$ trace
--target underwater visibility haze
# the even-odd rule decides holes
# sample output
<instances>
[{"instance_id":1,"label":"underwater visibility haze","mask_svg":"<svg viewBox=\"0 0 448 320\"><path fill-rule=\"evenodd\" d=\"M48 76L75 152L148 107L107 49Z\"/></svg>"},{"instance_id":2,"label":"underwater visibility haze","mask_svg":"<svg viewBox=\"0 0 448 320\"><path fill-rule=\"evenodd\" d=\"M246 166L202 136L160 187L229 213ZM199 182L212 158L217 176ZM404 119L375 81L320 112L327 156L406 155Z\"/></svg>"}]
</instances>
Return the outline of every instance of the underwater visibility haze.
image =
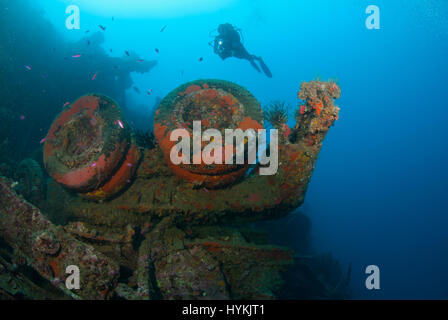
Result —
<instances>
[{"instance_id":1,"label":"underwater visibility haze","mask_svg":"<svg viewBox=\"0 0 448 320\"><path fill-rule=\"evenodd\" d=\"M338 0L187 0L94 0L0 0L0 299L448 299L448 218L445 200L448 144L445 122L448 118L447 98L448 2L433 0ZM278 171L264 175L260 149L257 164L174 163L171 151L175 144L169 134L178 128L192 134L196 122L224 134L224 129L278 130ZM66 266L75 264L81 273L80 288L66 286ZM271 165L276 151L273 136L267 136ZM182 158L196 155L182 149Z\"/></svg>"}]
</instances>

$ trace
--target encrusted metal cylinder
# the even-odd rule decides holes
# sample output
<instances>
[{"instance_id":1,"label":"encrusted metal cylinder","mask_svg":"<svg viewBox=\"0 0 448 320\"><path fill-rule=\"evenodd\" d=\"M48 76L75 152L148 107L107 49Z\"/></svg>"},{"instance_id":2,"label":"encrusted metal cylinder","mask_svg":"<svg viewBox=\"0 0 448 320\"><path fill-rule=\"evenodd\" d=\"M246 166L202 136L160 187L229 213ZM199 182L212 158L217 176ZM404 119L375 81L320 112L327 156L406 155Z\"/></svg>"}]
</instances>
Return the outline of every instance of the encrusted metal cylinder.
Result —
<instances>
[{"instance_id":1,"label":"encrusted metal cylinder","mask_svg":"<svg viewBox=\"0 0 448 320\"><path fill-rule=\"evenodd\" d=\"M47 171L52 178L67 188L82 194L87 198L99 200L109 198L116 194L128 184L136 170L140 158L140 154L131 137L130 129L123 119L118 104L108 97L98 94L92 94L81 97L77 100L67 109L62 112L54 121L48 133L44 147L44 163Z\"/></svg>"},{"instance_id":2,"label":"encrusted metal cylinder","mask_svg":"<svg viewBox=\"0 0 448 320\"><path fill-rule=\"evenodd\" d=\"M199 80L182 85L174 90L163 99L155 115L154 127L155 135L167 161L170 167L175 174L193 185L214 188L222 187L231 184L243 176L249 167L248 163L240 164L228 164L225 158L225 150L229 148L234 151L233 141L224 141L221 149L222 163L206 163L202 157L197 163L189 163L173 164L170 155L177 142L170 140L171 133L177 129L185 129L191 137L193 134L194 122L200 121L202 131L209 129L217 129L225 138L225 129L239 129L244 130L251 129L258 130L263 128L263 116L260 104L252 94L242 87L231 82L219 80ZM201 140L200 154L208 143ZM194 151L189 155L192 160L196 155Z\"/></svg>"}]
</instances>

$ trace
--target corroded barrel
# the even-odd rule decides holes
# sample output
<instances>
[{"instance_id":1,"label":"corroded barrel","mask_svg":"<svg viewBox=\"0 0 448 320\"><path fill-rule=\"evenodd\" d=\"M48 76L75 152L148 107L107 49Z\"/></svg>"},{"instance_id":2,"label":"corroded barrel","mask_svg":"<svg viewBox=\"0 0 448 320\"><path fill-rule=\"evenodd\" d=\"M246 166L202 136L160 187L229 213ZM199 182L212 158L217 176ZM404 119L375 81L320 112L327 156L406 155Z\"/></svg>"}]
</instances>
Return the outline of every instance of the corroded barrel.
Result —
<instances>
[{"instance_id":1,"label":"corroded barrel","mask_svg":"<svg viewBox=\"0 0 448 320\"><path fill-rule=\"evenodd\" d=\"M170 93L161 102L155 116L154 125L155 135L169 165L175 174L193 185L214 188L222 187L231 184L243 176L249 167L249 163L241 164L227 164L225 160L225 149L231 148L235 151L234 145L224 141L225 129L239 129L243 130L252 129L257 130L263 128L263 116L260 104L254 96L244 88L233 83L219 80L199 80L182 85ZM223 158L221 164L215 164L205 163L202 157L198 163L187 163L174 164L170 157L171 150L178 143L170 139L172 132L177 129L186 129L191 137L193 136L193 125L194 121L200 121L202 131L209 129L215 129L219 130L223 139L222 153ZM201 154L207 142L201 141ZM190 159L196 157L193 152Z\"/></svg>"},{"instance_id":2,"label":"corroded barrel","mask_svg":"<svg viewBox=\"0 0 448 320\"><path fill-rule=\"evenodd\" d=\"M67 188L77 192L90 199L107 199L121 191L130 181L135 172L140 158L140 154L131 137L131 131L122 117L118 104L108 97L98 94L91 94L82 97L77 100L67 109L62 112L54 121L48 133L44 147L44 163L47 171L52 178Z\"/></svg>"}]
</instances>

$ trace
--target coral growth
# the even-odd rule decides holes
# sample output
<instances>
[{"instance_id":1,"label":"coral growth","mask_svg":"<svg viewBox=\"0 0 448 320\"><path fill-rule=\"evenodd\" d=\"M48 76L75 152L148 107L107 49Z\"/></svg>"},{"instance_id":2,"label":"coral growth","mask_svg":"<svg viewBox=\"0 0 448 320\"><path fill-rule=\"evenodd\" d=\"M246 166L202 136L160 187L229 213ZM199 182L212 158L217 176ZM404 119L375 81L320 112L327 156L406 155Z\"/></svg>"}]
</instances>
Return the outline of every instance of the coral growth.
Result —
<instances>
[{"instance_id":1,"label":"coral growth","mask_svg":"<svg viewBox=\"0 0 448 320\"><path fill-rule=\"evenodd\" d=\"M130 137L129 129L121 116L120 109L113 100L103 95L94 94L84 96L75 101L70 107L62 112L55 120L49 131L44 146L44 163L48 173L59 183L77 192L86 194L85 196L91 199L105 199L116 195L129 181L135 172L140 159L140 152Z\"/></svg>"},{"instance_id":2,"label":"coral growth","mask_svg":"<svg viewBox=\"0 0 448 320\"><path fill-rule=\"evenodd\" d=\"M1 247L12 250L18 265L24 268L29 267L33 269L44 279L50 283L63 295L74 298L103 299L110 295L110 290L114 288L119 274L118 265L107 257L97 251L91 246L76 240L60 228L55 226L43 216L39 210L22 199L10 188L11 181L0 178L0 219L0 233L6 244ZM66 288L65 283L67 276L66 267L73 264L78 266L82 273L80 290L73 293Z\"/></svg>"},{"instance_id":3,"label":"coral growth","mask_svg":"<svg viewBox=\"0 0 448 320\"><path fill-rule=\"evenodd\" d=\"M214 166L182 167L176 173L166 156L171 146L168 131L181 127L192 128L188 123L193 115L219 128L230 123L240 128L262 128L263 120L260 105L252 95L240 87L224 81L206 80L186 84L173 91L162 101L156 115L154 130L158 144L134 158L137 149L125 122L119 123L120 113L108 112L108 99L95 95L93 99L105 109L95 107L97 103L85 103L85 109L74 112L75 103L58 117L47 138L44 152L48 171L56 179L49 182L48 195L43 207L48 217L60 217L64 226L57 227L43 216L39 210L13 192L14 181L0 179L0 233L6 244L0 243L0 249L20 260L19 265L28 267L38 273L52 290L36 291L36 297L62 297L97 299L117 298L136 299L270 299L280 297L285 273L292 266L299 289L309 297L342 298L347 278L331 276L334 268L333 259L296 255L288 248L268 245L252 232L243 231L240 223L271 219L285 216L302 204L324 137L337 118L339 109L332 102L341 95L339 87L333 83L314 81L302 84L298 97L305 101L297 113L297 123L290 133L285 127L284 138L279 141L279 166L277 174L270 176L260 175L257 167L245 176L246 168L229 169ZM112 173L101 182L97 177L90 191L93 197L102 198L104 193L117 192L116 186L124 181L123 164L128 173L135 169L134 180L107 202L92 202L64 189L64 174L80 168L106 168L105 164L90 166L101 154L107 159L120 145L117 140L126 144ZM81 291L70 292L62 285L65 275L63 271L67 264L78 264L83 273ZM0 295L14 297L18 291L5 282L0 274ZM28 298L32 284L24 280L16 284ZM75 134L74 128L79 126L89 128L82 137ZM10 268L11 264L0 259L0 268ZM207 184L222 184L220 188L209 189ZM114 134L107 136L107 122ZM85 176L76 176L77 184ZM70 153L76 161L68 162ZM140 165L132 165L133 160L140 161ZM217 227L229 223L233 227ZM197 183L195 188L191 188L192 181ZM84 148L76 147L79 141ZM101 146L93 151L91 146ZM341 283L335 286L335 278ZM221 113L230 113L230 118Z\"/></svg>"},{"instance_id":4,"label":"coral growth","mask_svg":"<svg viewBox=\"0 0 448 320\"><path fill-rule=\"evenodd\" d=\"M315 145L317 141L321 141L329 129L338 118L339 116L339 108L334 105L333 100L340 98L341 90L335 82L323 82L318 80L306 83L302 83L299 91L297 94L298 98L304 102L296 113L296 117L297 123L294 129L295 138L301 137L308 146Z\"/></svg>"},{"instance_id":5,"label":"coral growth","mask_svg":"<svg viewBox=\"0 0 448 320\"><path fill-rule=\"evenodd\" d=\"M224 137L224 129L238 129L246 130L250 128L255 130L263 128L263 118L260 104L247 90L231 82L216 80L201 80L185 84L174 90L161 102L156 114L154 122L155 135L161 149L165 156L165 160L176 175L185 180L195 187L217 188L227 186L237 181L243 176L248 169L248 165L226 165L225 152L221 152L222 156L222 164L206 164L201 157L201 164L187 164L175 165L171 162L170 153L176 142L170 140L171 131L178 129L186 129L191 136L194 121L201 121L204 130L212 128L219 130ZM223 149L230 148L234 149L234 145L224 145ZM201 148L205 147L206 143L202 142ZM192 157L198 156L192 153Z\"/></svg>"}]
</instances>

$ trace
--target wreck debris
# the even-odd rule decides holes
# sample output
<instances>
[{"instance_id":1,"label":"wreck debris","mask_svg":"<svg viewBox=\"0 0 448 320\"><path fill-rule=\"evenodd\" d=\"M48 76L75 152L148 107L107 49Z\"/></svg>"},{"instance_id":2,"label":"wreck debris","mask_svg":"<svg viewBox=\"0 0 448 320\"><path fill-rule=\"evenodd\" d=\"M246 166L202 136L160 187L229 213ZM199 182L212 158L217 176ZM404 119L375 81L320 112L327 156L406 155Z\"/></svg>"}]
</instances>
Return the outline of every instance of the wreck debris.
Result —
<instances>
[{"instance_id":1,"label":"wreck debris","mask_svg":"<svg viewBox=\"0 0 448 320\"><path fill-rule=\"evenodd\" d=\"M116 195L123 190L126 186L130 184L133 177L137 169L140 159L140 152L138 148L135 143L134 139L131 139L132 143L130 148L122 164L109 181L102 186L93 191L83 194L84 198L95 200L99 200L108 199Z\"/></svg>"},{"instance_id":2,"label":"wreck debris","mask_svg":"<svg viewBox=\"0 0 448 320\"><path fill-rule=\"evenodd\" d=\"M247 176L228 186L219 188L191 188L188 182L178 178L171 169L160 144L154 148L145 150L134 180L127 191L115 198L103 203L88 203L77 197L72 197L69 206L65 206L64 212L72 218L94 225L100 225L119 229L130 223L137 225L152 223L152 219L174 215L193 224L203 224L247 222L284 216L302 204L325 134L337 118L338 109L332 103L340 91L334 84L323 82L302 83L303 92L300 97L317 96L324 102L320 114L310 106L306 113L301 116L289 135L279 142L279 166L277 174L270 176L261 176L256 169ZM218 181L226 179L225 174L209 176ZM160 108L156 119L167 118L162 114L166 108ZM249 104L254 99L251 95L245 97L244 105ZM61 189L56 191L60 196L67 194ZM192 85L185 85L180 92L184 92ZM48 202L52 203L59 200L49 197ZM189 89L193 92L202 85ZM58 207L58 202L48 206ZM324 89L317 91L316 85ZM263 121L260 114L259 121ZM165 100L172 96L173 92Z\"/></svg>"},{"instance_id":3,"label":"wreck debris","mask_svg":"<svg viewBox=\"0 0 448 320\"><path fill-rule=\"evenodd\" d=\"M43 278L29 266L18 264L15 262L23 261L23 257L18 256L11 247L7 247L4 243L0 248L0 300L33 299L38 299L42 300L47 299L69 299L70 297L50 282Z\"/></svg>"},{"instance_id":4,"label":"wreck debris","mask_svg":"<svg viewBox=\"0 0 448 320\"><path fill-rule=\"evenodd\" d=\"M0 234L6 243L14 252L14 256L24 257L20 263L24 267L29 266L38 272L40 276L48 281L68 295L74 298L97 299L104 299L109 295L116 285L120 269L116 263L97 251L91 246L81 242L68 235L61 227L57 227L45 218L38 209L19 197L10 187L10 182L0 177L0 217ZM65 281L67 277L65 270L70 265L77 265L82 273L80 289L71 293L65 286Z\"/></svg>"},{"instance_id":5,"label":"wreck debris","mask_svg":"<svg viewBox=\"0 0 448 320\"><path fill-rule=\"evenodd\" d=\"M220 227L210 227L200 232L202 237L189 240L189 233L174 226L171 218L165 218L146 237L139 251L139 263L137 271L138 283L138 291L142 297L153 299L156 294L166 299L195 299L199 300L218 299L273 299L281 284L281 272L294 260L292 251L279 247L254 245L245 241L238 232L232 229L224 229ZM221 233L226 233L226 237L215 237Z\"/></svg>"},{"instance_id":6,"label":"wreck debris","mask_svg":"<svg viewBox=\"0 0 448 320\"><path fill-rule=\"evenodd\" d=\"M37 206L46 199L46 182L43 171L39 164L35 160L27 158L21 161L18 167L16 175L17 185L17 192L24 196L28 201Z\"/></svg>"},{"instance_id":7,"label":"wreck debris","mask_svg":"<svg viewBox=\"0 0 448 320\"><path fill-rule=\"evenodd\" d=\"M79 193L85 193L85 197L92 199L103 199L110 198L126 186L136 170L140 157L140 153L130 135L129 128L124 126L119 107L114 101L103 95L93 94L81 97L59 115L50 128L44 148L44 163L48 173L60 184Z\"/></svg>"},{"instance_id":8,"label":"wreck debris","mask_svg":"<svg viewBox=\"0 0 448 320\"><path fill-rule=\"evenodd\" d=\"M263 128L263 117L260 105L256 99L245 89L230 82L218 80L200 80L184 84L170 93L161 102L154 119L154 129L157 140L168 164L175 174L193 185L211 188L224 187L236 181L244 175L248 168L248 164L238 165L225 164L225 159L221 160L223 164L206 164L201 157L199 164L184 164L176 165L171 162L170 153L176 142L170 140L171 131L178 129L186 129L191 135L193 131L193 121L200 121L204 128L211 128L219 130L224 137L224 129L238 129L246 130L250 128L256 130ZM222 146L223 150L234 147L233 144ZM201 141L201 149L196 152L201 152L207 142ZM192 156L193 160L197 155L194 150Z\"/></svg>"},{"instance_id":9,"label":"wreck debris","mask_svg":"<svg viewBox=\"0 0 448 320\"><path fill-rule=\"evenodd\" d=\"M242 127L248 106L250 116L249 127L262 128L263 117L256 99L238 86L218 80L205 80L185 84L166 97L156 116L156 136L159 143L144 151L139 165L140 152L132 159L134 141L126 122L121 118L118 106L105 96L91 95L83 97L57 118L48 136L44 150L47 169L56 182L50 180L49 193L44 208L48 216L64 215L64 226L57 227L42 216L39 210L18 197L10 187L11 181L0 179L0 215L0 235L22 264L35 270L65 297L96 299L113 298L138 299L274 299L283 283L283 272L297 260L291 249L252 242L235 227L216 227L217 223L230 222L234 224L272 218L286 215L302 204L325 134L337 118L338 110L332 102L341 94L336 84L316 81L302 84L298 97L306 102L297 112L297 123L292 130L285 130L279 145L279 172L272 176L261 176L256 169L247 174L247 166L234 166L230 172L217 166L182 166L182 170L188 173L186 178L173 170L166 158L167 142L165 129L191 128L190 120L210 121L205 127L227 128L227 123ZM81 291L72 293L63 286L66 263L78 265L83 273ZM108 187L108 183L121 186L120 169L135 170L135 179L126 191ZM101 163L100 154L109 156L119 149L112 174L107 174L107 163ZM72 175L77 179L61 179L65 174L77 170L94 173L101 169L101 175ZM0 295L14 295L16 291L4 284L0 273ZM101 203L83 200L90 195L95 199L109 199ZM338 287L330 286L328 296L339 291ZM277 125L287 125L279 113ZM318 274L313 276L312 283L321 283ZM9 262L0 261L0 267L10 268ZM237 111L230 119L224 113ZM74 195L60 186L79 192ZM28 287L26 282L17 285ZM113 193L114 197L104 196Z\"/></svg>"}]
</instances>

